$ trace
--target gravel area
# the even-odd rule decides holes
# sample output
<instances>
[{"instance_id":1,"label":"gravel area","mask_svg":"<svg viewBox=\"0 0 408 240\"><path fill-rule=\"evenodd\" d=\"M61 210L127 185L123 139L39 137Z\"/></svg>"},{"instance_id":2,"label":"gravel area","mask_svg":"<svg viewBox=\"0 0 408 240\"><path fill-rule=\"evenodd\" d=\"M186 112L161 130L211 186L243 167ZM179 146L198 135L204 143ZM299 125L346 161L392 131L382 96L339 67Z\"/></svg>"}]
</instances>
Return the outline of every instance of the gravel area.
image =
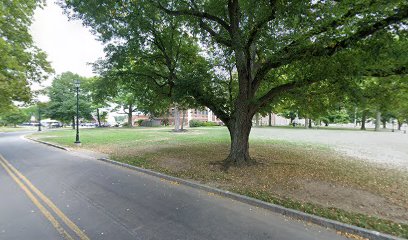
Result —
<instances>
[{"instance_id":1,"label":"gravel area","mask_svg":"<svg viewBox=\"0 0 408 240\"><path fill-rule=\"evenodd\" d=\"M286 128L253 128L251 132L251 138L274 139L285 140L300 143L315 143L321 145L327 146L333 149L337 152L343 154L373 163L380 164L391 168L395 168L408 171L408 135L401 132L386 132L339 130L309 129L302 129L298 128L294 129Z\"/></svg>"}]
</instances>

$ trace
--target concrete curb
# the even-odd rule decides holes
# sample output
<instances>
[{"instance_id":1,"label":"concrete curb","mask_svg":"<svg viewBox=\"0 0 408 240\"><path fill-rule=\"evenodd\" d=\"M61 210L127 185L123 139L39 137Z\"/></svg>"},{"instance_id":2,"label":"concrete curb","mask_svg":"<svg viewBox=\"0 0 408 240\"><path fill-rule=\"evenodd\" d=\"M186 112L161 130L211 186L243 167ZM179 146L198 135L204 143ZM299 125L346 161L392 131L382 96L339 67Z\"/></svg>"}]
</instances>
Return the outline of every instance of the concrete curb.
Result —
<instances>
[{"instance_id":1,"label":"concrete curb","mask_svg":"<svg viewBox=\"0 0 408 240\"><path fill-rule=\"evenodd\" d=\"M70 151L70 149L65 147L60 146L55 144L43 141L35 139L25 136L23 137L25 138L32 141L39 143L40 143L53 147L67 151Z\"/></svg>"},{"instance_id":2,"label":"concrete curb","mask_svg":"<svg viewBox=\"0 0 408 240\"><path fill-rule=\"evenodd\" d=\"M309 222L328 228L343 232L357 235L372 240L402 240L404 239L390 235L371 230L366 229L317 216L309 214L296 210L283 207L282 206L266 202L253 198L238 194L232 192L211 187L198 183L186 180L161 173L123 163L106 158L98 158L97 160L123 167L157 177L182 184L191 187L212 193L238 201L275 212L292 218ZM26 137L28 139L40 143L67 151L70 149L58 145Z\"/></svg>"}]
</instances>

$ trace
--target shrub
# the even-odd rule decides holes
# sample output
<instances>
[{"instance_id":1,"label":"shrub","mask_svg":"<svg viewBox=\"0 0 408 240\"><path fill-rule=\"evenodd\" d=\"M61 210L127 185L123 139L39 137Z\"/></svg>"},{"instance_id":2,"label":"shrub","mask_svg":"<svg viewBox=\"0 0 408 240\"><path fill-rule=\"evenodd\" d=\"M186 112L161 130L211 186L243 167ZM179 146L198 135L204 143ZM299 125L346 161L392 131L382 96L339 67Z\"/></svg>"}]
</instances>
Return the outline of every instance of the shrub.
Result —
<instances>
[{"instance_id":1,"label":"shrub","mask_svg":"<svg viewBox=\"0 0 408 240\"><path fill-rule=\"evenodd\" d=\"M220 126L216 123L214 122L203 122L203 126L207 127L216 126Z\"/></svg>"},{"instance_id":2,"label":"shrub","mask_svg":"<svg viewBox=\"0 0 408 240\"><path fill-rule=\"evenodd\" d=\"M204 127L219 126L217 123L213 122L205 122L197 120L190 120L189 125L191 127Z\"/></svg>"},{"instance_id":3,"label":"shrub","mask_svg":"<svg viewBox=\"0 0 408 240\"><path fill-rule=\"evenodd\" d=\"M196 120L190 120L189 125L191 127L199 127L203 126L203 122Z\"/></svg>"},{"instance_id":4,"label":"shrub","mask_svg":"<svg viewBox=\"0 0 408 240\"><path fill-rule=\"evenodd\" d=\"M142 126L144 120L142 119L141 119L137 120L137 122L138 126Z\"/></svg>"}]
</instances>

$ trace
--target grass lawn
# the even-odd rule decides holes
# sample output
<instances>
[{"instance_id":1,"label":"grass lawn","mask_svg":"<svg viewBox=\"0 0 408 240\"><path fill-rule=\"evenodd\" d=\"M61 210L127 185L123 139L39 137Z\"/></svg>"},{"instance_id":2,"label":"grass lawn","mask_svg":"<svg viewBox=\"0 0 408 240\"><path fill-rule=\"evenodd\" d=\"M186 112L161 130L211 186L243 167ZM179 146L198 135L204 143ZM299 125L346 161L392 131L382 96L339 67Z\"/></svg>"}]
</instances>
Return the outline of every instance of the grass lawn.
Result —
<instances>
[{"instance_id":1,"label":"grass lawn","mask_svg":"<svg viewBox=\"0 0 408 240\"><path fill-rule=\"evenodd\" d=\"M124 129L120 128L92 129L81 129L81 148L89 149L109 154L112 159L137 166L151 169L179 177L196 181L295 209L347 223L403 237L408 237L408 172L386 169L334 153L332 149L314 144L302 144L279 140L263 140L252 136L250 144L251 156L259 163L249 167L238 168L234 167L225 172L221 170L220 163L229 153L229 135L226 127L213 127L211 128L196 128L184 133L173 133L170 128L146 128ZM69 130L60 130L33 134L32 137L74 148L75 131Z\"/></svg>"},{"instance_id":2,"label":"grass lawn","mask_svg":"<svg viewBox=\"0 0 408 240\"><path fill-rule=\"evenodd\" d=\"M9 132L26 131L31 131L39 129L36 127L22 127L16 126L18 127L13 128L15 127L0 127L0 132Z\"/></svg>"}]
</instances>

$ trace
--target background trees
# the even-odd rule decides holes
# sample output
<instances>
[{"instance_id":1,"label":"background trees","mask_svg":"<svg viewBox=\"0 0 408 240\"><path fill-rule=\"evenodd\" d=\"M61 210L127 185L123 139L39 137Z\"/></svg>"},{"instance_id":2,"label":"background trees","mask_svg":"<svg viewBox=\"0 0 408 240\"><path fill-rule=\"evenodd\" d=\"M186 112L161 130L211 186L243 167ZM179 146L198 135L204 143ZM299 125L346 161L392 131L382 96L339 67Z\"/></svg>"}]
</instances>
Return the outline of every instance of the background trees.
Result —
<instances>
[{"instance_id":1,"label":"background trees","mask_svg":"<svg viewBox=\"0 0 408 240\"><path fill-rule=\"evenodd\" d=\"M10 0L10 1L0 1L0 94L0 110L5 110L6 107L12 104L12 101L19 101L28 102L31 97L30 84L33 82L38 82L46 78L48 73L52 72L50 65L46 60L46 54L34 45L33 41L28 29L32 22L32 19L35 8L42 6L42 1L32 0L22 1Z\"/></svg>"},{"instance_id":2,"label":"background trees","mask_svg":"<svg viewBox=\"0 0 408 240\"><path fill-rule=\"evenodd\" d=\"M251 162L248 150L249 146L248 140L254 114L266 110L281 100L306 88L325 89L330 90L333 85L340 94L342 89L357 82L361 76L381 74L385 72L402 71L389 66L398 66L399 56L391 54L378 43L393 43L398 41L406 30L406 20L408 16L408 6L405 1L298 1L292 2L270 1L243 1L233 0L226 2L218 0L200 2L187 0L171 1L157 0L155 1L120 2L106 1L65 1L62 6L75 11L74 16L82 19L97 32L102 40L112 45L106 50L116 57L108 60L112 65L108 68L127 73L129 80L151 82L145 88L167 90L170 97L176 96L171 93L179 91L179 96L189 97L199 104L210 108L229 128L231 139L231 150L226 164L247 164ZM233 63L231 70L235 73L236 78L228 77L227 71L221 69L217 62ZM171 98L171 102L177 103L178 99ZM385 61L380 56L389 55ZM375 67L383 64L388 67Z\"/></svg>"},{"instance_id":3,"label":"background trees","mask_svg":"<svg viewBox=\"0 0 408 240\"><path fill-rule=\"evenodd\" d=\"M3 125L11 125L15 127L19 124L29 121L30 117L30 115L25 112L21 109L18 108L14 106L10 106L6 111L0 113L0 124Z\"/></svg>"},{"instance_id":4,"label":"background trees","mask_svg":"<svg viewBox=\"0 0 408 240\"><path fill-rule=\"evenodd\" d=\"M92 119L91 111L92 112L91 104L92 100L90 96L90 80L86 78L70 72L65 72L55 77L49 90L48 95L50 99L50 102L48 107L47 114L50 118L58 120L65 123L72 122L74 127L75 118L76 114L76 89L74 85L74 80L79 79L81 83L80 91L79 106L79 118Z\"/></svg>"}]
</instances>

